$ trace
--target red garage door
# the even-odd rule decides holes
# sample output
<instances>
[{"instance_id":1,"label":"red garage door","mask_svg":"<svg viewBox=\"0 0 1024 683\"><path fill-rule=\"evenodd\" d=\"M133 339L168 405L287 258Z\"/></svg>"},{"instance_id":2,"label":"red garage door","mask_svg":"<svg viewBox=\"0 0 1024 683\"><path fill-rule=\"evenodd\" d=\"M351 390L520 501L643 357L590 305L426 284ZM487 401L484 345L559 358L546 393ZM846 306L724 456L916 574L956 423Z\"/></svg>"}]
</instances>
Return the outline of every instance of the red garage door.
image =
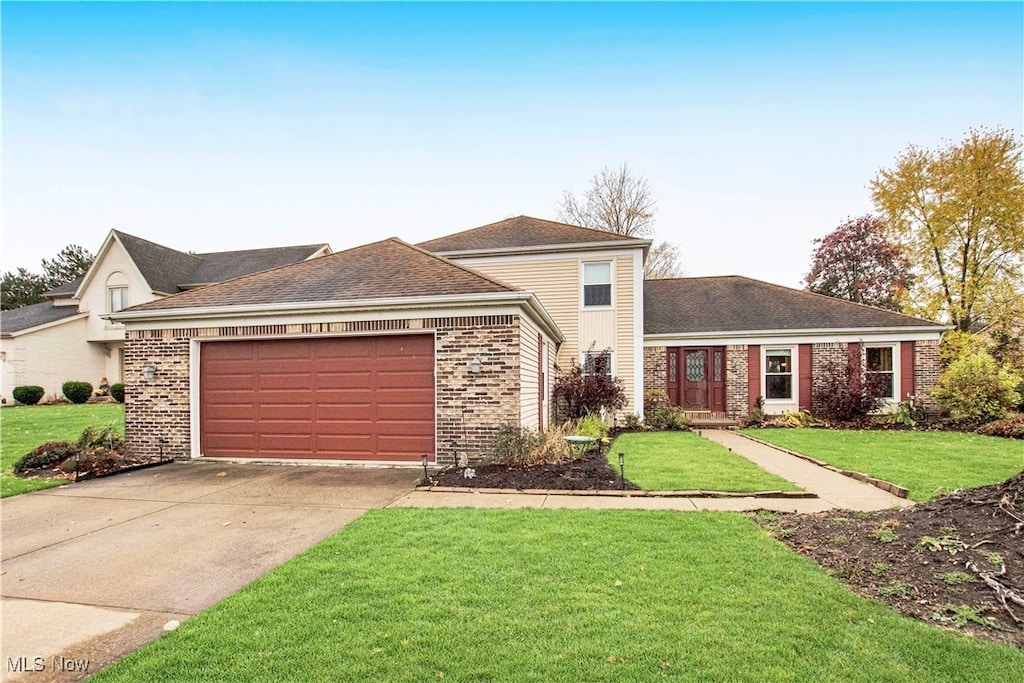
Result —
<instances>
[{"instance_id":1,"label":"red garage door","mask_svg":"<svg viewBox=\"0 0 1024 683\"><path fill-rule=\"evenodd\" d=\"M434 348L431 334L370 337L212 342L201 344L200 367L201 448L205 456L305 458L363 460L418 461L423 453L434 454Z\"/></svg>"}]
</instances>

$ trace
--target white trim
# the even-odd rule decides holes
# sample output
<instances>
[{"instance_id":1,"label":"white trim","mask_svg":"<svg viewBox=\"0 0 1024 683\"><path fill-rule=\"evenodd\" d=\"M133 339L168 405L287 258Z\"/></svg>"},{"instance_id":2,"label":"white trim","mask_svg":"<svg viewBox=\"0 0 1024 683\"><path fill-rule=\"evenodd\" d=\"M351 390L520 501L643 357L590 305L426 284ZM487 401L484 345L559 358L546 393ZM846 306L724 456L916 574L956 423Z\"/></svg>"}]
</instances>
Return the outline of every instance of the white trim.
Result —
<instances>
[{"instance_id":1,"label":"white trim","mask_svg":"<svg viewBox=\"0 0 1024 683\"><path fill-rule=\"evenodd\" d=\"M643 334L644 324L644 265L641 253L634 252L633 264L634 274L633 290L634 302L633 320L634 324L634 350L634 385L633 412L639 414L643 413L644 399L644 338Z\"/></svg>"},{"instance_id":2,"label":"white trim","mask_svg":"<svg viewBox=\"0 0 1024 683\"><path fill-rule=\"evenodd\" d=\"M940 340L943 332L952 328L940 327L930 328L867 328L836 330L806 330L750 331L695 333L649 334L644 336L644 346L649 347L698 345L703 346L755 345L775 344L779 345L807 343L842 343L861 342L870 340L887 341L919 341Z\"/></svg>"},{"instance_id":3,"label":"white trim","mask_svg":"<svg viewBox=\"0 0 1024 683\"><path fill-rule=\"evenodd\" d=\"M201 339L192 339L189 346L190 354L190 365L189 369L190 385L189 399L190 409L190 439L191 457L194 459L203 457L201 450L201 437L200 430L201 426L200 413L201 398L200 385Z\"/></svg>"},{"instance_id":4,"label":"white trim","mask_svg":"<svg viewBox=\"0 0 1024 683\"><path fill-rule=\"evenodd\" d=\"M616 262L614 259L610 260L598 259L579 260L578 275L578 280L579 284L578 293L578 307L580 312L595 311L613 311L617 308L616 303ZM597 265L603 264L608 266L609 278L609 294L610 304L593 305L589 306L585 305L585 273L587 265Z\"/></svg>"},{"instance_id":5,"label":"white trim","mask_svg":"<svg viewBox=\"0 0 1024 683\"><path fill-rule=\"evenodd\" d=\"M866 342L861 344L861 360L862 372L867 373L867 348L889 348L892 355L892 378L893 395L889 397L883 397L887 404L898 403L902 394L901 380L902 372L902 361L901 346L899 342Z\"/></svg>"},{"instance_id":6,"label":"white trim","mask_svg":"<svg viewBox=\"0 0 1024 683\"><path fill-rule=\"evenodd\" d=\"M571 257L571 252L558 252L546 249L544 253L540 253L516 256L504 256L500 255L490 256L452 256L444 254L440 254L462 265L470 267L489 264L516 264L558 261L563 262L567 260L567 255ZM602 249L604 250L582 252L578 254L577 260L597 261L604 260L612 260L623 257L623 249ZM630 247L642 256L642 250L638 249L636 243Z\"/></svg>"},{"instance_id":7,"label":"white trim","mask_svg":"<svg viewBox=\"0 0 1024 683\"><path fill-rule=\"evenodd\" d=\"M760 394L764 399L764 405L776 407L795 405L799 409L800 388L799 383L799 345L775 344L761 347L760 378ZM788 350L791 355L791 396L786 399L768 399L766 385L767 365L766 360L769 350Z\"/></svg>"},{"instance_id":8,"label":"white trim","mask_svg":"<svg viewBox=\"0 0 1024 683\"><path fill-rule=\"evenodd\" d=\"M12 332L3 331L1 338L15 338L54 327L58 326L65 323L85 318L89 315L88 311L76 313L72 315L52 321Z\"/></svg>"}]
</instances>

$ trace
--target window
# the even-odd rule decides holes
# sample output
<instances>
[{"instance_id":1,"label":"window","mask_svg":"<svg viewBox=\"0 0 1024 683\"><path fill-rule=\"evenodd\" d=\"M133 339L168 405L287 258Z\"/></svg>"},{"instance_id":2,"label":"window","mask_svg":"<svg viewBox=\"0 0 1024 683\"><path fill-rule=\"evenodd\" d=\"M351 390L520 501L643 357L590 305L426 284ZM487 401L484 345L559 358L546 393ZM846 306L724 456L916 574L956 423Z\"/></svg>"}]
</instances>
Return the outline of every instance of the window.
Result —
<instances>
[{"instance_id":1,"label":"window","mask_svg":"<svg viewBox=\"0 0 1024 683\"><path fill-rule=\"evenodd\" d=\"M584 354L583 365L583 376L596 375L601 375L612 376L611 352L606 350L601 352L589 351Z\"/></svg>"},{"instance_id":2,"label":"window","mask_svg":"<svg viewBox=\"0 0 1024 683\"><path fill-rule=\"evenodd\" d=\"M611 262L605 262L583 263L583 281L584 307L599 306L611 306L612 302L611 293Z\"/></svg>"},{"instance_id":3,"label":"window","mask_svg":"<svg viewBox=\"0 0 1024 683\"><path fill-rule=\"evenodd\" d=\"M895 399L894 390L895 386L894 379L893 346L884 346L880 347L865 347L865 371L867 376L878 382L882 398Z\"/></svg>"},{"instance_id":4,"label":"window","mask_svg":"<svg viewBox=\"0 0 1024 683\"><path fill-rule=\"evenodd\" d=\"M769 400L793 400L793 349L767 349L765 353L765 369L764 373L765 385L765 398Z\"/></svg>"},{"instance_id":5,"label":"window","mask_svg":"<svg viewBox=\"0 0 1024 683\"><path fill-rule=\"evenodd\" d=\"M128 287L110 287L108 290L108 312L116 312L128 307Z\"/></svg>"}]
</instances>

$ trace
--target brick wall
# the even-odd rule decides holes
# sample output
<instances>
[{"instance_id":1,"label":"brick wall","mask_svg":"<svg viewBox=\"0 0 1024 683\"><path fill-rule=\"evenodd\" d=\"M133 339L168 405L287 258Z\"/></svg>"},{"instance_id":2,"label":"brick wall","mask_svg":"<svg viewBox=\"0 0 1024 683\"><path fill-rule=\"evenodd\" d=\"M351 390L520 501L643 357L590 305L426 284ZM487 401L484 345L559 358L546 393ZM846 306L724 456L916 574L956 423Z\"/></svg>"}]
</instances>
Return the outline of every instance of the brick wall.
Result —
<instances>
[{"instance_id":1,"label":"brick wall","mask_svg":"<svg viewBox=\"0 0 1024 683\"><path fill-rule=\"evenodd\" d=\"M915 361L914 376L915 392L924 410L930 414L938 414L940 410L938 402L928 394L928 390L937 386L941 367L940 363L939 340L919 341L914 343L914 353Z\"/></svg>"},{"instance_id":2,"label":"brick wall","mask_svg":"<svg viewBox=\"0 0 1024 683\"><path fill-rule=\"evenodd\" d=\"M729 418L738 419L747 416L750 410L748 391L748 370L747 345L731 345L726 347L726 408Z\"/></svg>"},{"instance_id":3,"label":"brick wall","mask_svg":"<svg viewBox=\"0 0 1024 683\"><path fill-rule=\"evenodd\" d=\"M831 368L845 368L848 361L848 344L844 342L828 342L826 343L815 343L812 347L812 396L817 395L824 383ZM816 414L819 410L818 403L812 403L811 413Z\"/></svg>"},{"instance_id":4,"label":"brick wall","mask_svg":"<svg viewBox=\"0 0 1024 683\"><path fill-rule=\"evenodd\" d=\"M191 456L190 383L190 339L271 336L282 338L320 333L397 330L435 330L436 434L437 460L442 463L454 463L457 452L466 453L471 461L489 457L498 425L506 422L520 424L520 317L507 315L342 323L192 328L129 332L125 347L126 402L126 439L133 454L156 455L161 452L174 457ZM141 380L143 367L152 364L157 368L154 380ZM482 361L481 373L471 373L471 360L477 355Z\"/></svg>"},{"instance_id":5,"label":"brick wall","mask_svg":"<svg viewBox=\"0 0 1024 683\"><path fill-rule=\"evenodd\" d=\"M651 390L659 390L667 392L667 374L666 347L645 347L643 360L644 366L644 393ZM643 410L642 405L636 409L638 414Z\"/></svg>"},{"instance_id":6,"label":"brick wall","mask_svg":"<svg viewBox=\"0 0 1024 683\"><path fill-rule=\"evenodd\" d=\"M505 423L520 424L520 332L519 317L514 317L509 324L478 326L455 325L438 328L436 334L436 375L437 455L440 462L447 464L455 462L456 454L466 454L470 462L490 457L498 425ZM476 355L482 360L481 372L475 374L470 371L470 362Z\"/></svg>"},{"instance_id":7,"label":"brick wall","mask_svg":"<svg viewBox=\"0 0 1024 683\"><path fill-rule=\"evenodd\" d=\"M125 399L125 431L128 448L135 455L150 457L161 454L172 457L190 457L190 378L189 365L190 343L187 337L174 336L172 331L129 332L124 351ZM143 368L152 364L156 371L153 380L142 379Z\"/></svg>"}]
</instances>

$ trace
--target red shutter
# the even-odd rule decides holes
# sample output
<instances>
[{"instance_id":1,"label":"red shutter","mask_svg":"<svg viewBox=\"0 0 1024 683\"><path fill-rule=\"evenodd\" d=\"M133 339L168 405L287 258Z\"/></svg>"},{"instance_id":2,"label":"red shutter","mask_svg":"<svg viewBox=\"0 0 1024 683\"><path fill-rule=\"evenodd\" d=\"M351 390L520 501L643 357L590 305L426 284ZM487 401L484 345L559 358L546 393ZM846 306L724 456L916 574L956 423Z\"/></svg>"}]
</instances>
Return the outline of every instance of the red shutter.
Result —
<instances>
[{"instance_id":1,"label":"red shutter","mask_svg":"<svg viewBox=\"0 0 1024 683\"><path fill-rule=\"evenodd\" d=\"M914 373L915 349L915 342L911 341L904 341L900 343L900 374L901 400L906 400L907 397L915 394L915 377Z\"/></svg>"},{"instance_id":2,"label":"red shutter","mask_svg":"<svg viewBox=\"0 0 1024 683\"><path fill-rule=\"evenodd\" d=\"M748 345L748 406L752 410L757 400L761 395L761 347L758 345Z\"/></svg>"},{"instance_id":3,"label":"red shutter","mask_svg":"<svg viewBox=\"0 0 1024 683\"><path fill-rule=\"evenodd\" d=\"M799 344L799 351L798 359L799 367L799 383L798 392L800 409L810 411L812 408L812 344Z\"/></svg>"},{"instance_id":4,"label":"red shutter","mask_svg":"<svg viewBox=\"0 0 1024 683\"><path fill-rule=\"evenodd\" d=\"M861 344L858 342L848 343L848 365L850 372L849 383L852 391L859 392L861 384L861 374L862 370L861 363Z\"/></svg>"}]
</instances>

